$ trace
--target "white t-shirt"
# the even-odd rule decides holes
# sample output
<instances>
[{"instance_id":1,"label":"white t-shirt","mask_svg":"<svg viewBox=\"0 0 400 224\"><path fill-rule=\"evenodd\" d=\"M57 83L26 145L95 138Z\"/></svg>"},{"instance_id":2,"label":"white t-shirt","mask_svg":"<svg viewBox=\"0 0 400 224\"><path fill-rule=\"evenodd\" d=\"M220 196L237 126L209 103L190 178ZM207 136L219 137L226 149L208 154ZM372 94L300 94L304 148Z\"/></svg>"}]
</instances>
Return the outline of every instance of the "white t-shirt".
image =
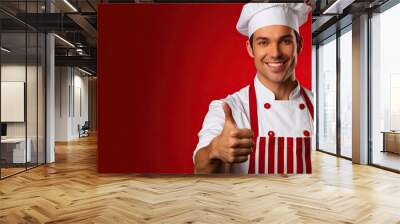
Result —
<instances>
[{"instance_id":1,"label":"white t-shirt","mask_svg":"<svg viewBox=\"0 0 400 224\"><path fill-rule=\"evenodd\" d=\"M304 131L309 132L312 137L314 133L314 123L306 106L304 110L305 101L300 93L300 84L293 90L289 96L289 100L275 100L275 96L273 92L264 86L260 81L256 75L254 79L254 83L257 100L257 108L259 131L259 136L268 136L268 131L273 131L276 137L304 137ZM223 102L228 103L232 111L232 115L238 128L250 128L249 97L249 86L247 86L229 96L224 99L212 101L209 106L209 110L205 117L202 128L198 134L199 140L196 148L193 153L193 161L198 150L209 145L212 140L222 132L225 120L225 116L223 108ZM247 173L248 161L233 164L233 173ZM312 103L313 99L312 93L308 90L304 89ZM263 106L268 103L270 108Z\"/></svg>"}]
</instances>

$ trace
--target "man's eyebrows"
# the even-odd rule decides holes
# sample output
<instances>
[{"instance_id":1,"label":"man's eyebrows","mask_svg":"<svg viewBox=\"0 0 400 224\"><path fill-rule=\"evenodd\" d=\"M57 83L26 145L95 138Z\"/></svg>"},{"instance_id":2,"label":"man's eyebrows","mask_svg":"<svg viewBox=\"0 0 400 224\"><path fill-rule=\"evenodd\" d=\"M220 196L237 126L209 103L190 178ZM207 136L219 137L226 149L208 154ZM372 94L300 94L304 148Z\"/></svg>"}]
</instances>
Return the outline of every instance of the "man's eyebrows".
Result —
<instances>
[{"instance_id":1,"label":"man's eyebrows","mask_svg":"<svg viewBox=\"0 0 400 224\"><path fill-rule=\"evenodd\" d=\"M269 38L265 37L260 36L262 37L257 37L256 40L269 40Z\"/></svg>"},{"instance_id":2,"label":"man's eyebrows","mask_svg":"<svg viewBox=\"0 0 400 224\"><path fill-rule=\"evenodd\" d=\"M289 34L284 36L283 36L278 39L287 39L288 38L293 39L293 36Z\"/></svg>"},{"instance_id":3,"label":"man's eyebrows","mask_svg":"<svg viewBox=\"0 0 400 224\"><path fill-rule=\"evenodd\" d=\"M279 37L279 40L286 39L288 38L293 39L293 36L289 34ZM259 37L258 38L257 36L256 41L259 40L270 40L270 38L261 36Z\"/></svg>"}]
</instances>

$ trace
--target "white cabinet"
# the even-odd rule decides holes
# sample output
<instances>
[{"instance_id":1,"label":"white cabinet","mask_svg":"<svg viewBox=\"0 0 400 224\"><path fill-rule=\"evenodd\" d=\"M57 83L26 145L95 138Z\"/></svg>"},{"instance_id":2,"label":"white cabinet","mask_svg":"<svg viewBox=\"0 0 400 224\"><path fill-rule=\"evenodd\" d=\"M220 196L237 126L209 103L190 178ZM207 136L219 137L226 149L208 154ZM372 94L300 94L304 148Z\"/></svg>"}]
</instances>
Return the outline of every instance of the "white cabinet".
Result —
<instances>
[{"instance_id":1,"label":"white cabinet","mask_svg":"<svg viewBox=\"0 0 400 224\"><path fill-rule=\"evenodd\" d=\"M32 142L30 138L28 138L25 143L25 138L9 138L7 139L2 139L1 141L2 147L6 147L8 151L9 150L12 151L12 163L20 163L31 162L32 160L32 152L31 154ZM27 146L26 148L27 150L25 152L25 145L27 142Z\"/></svg>"}]
</instances>

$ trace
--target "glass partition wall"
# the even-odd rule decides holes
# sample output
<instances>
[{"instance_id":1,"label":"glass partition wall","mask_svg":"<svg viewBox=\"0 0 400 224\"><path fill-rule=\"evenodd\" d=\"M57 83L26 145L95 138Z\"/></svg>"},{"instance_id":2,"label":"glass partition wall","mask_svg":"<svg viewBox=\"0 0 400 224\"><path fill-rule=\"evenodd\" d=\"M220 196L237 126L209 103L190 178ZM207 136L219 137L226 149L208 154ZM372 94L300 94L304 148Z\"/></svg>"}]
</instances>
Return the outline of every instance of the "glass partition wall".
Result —
<instances>
[{"instance_id":1,"label":"glass partition wall","mask_svg":"<svg viewBox=\"0 0 400 224\"><path fill-rule=\"evenodd\" d=\"M1 108L1 123L2 129L1 146L1 177L7 176L26 170L26 162L30 162L31 152L29 149L30 144L27 144L26 137L26 108L25 104L27 68L26 63L26 32L20 32L8 33L2 32L1 37L2 54L1 59Z\"/></svg>"},{"instance_id":2,"label":"glass partition wall","mask_svg":"<svg viewBox=\"0 0 400 224\"><path fill-rule=\"evenodd\" d=\"M318 122L318 134L317 149L331 153L336 155L336 139L337 141L336 135L337 131L336 126L336 77L337 79L336 70L336 36L334 35L320 44L318 48L318 81L317 86L318 112L317 116Z\"/></svg>"},{"instance_id":3,"label":"glass partition wall","mask_svg":"<svg viewBox=\"0 0 400 224\"><path fill-rule=\"evenodd\" d=\"M341 31L340 42L339 56L340 77L339 86L340 105L339 109L340 113L340 156L348 158L352 158L352 49L352 38L351 25Z\"/></svg>"},{"instance_id":4,"label":"glass partition wall","mask_svg":"<svg viewBox=\"0 0 400 224\"><path fill-rule=\"evenodd\" d=\"M368 163L378 167L391 170L400 173L400 99L400 67L397 61L400 45L398 41L400 34L397 23L400 19L400 4L396 1L388 1L373 11L369 16L368 37L369 42L368 77L368 97L369 135L368 139L369 155ZM352 30L351 25L335 33L335 37L328 38L315 46L316 50L317 110L317 136L317 149L326 152L349 159L352 159L352 77Z\"/></svg>"},{"instance_id":5,"label":"glass partition wall","mask_svg":"<svg viewBox=\"0 0 400 224\"><path fill-rule=\"evenodd\" d=\"M351 144L352 140L352 67L352 43L351 24L345 28L321 42L316 47L316 60L313 60L317 65L315 69L316 73L317 125L317 150L349 159L352 157L352 148Z\"/></svg>"},{"instance_id":6,"label":"glass partition wall","mask_svg":"<svg viewBox=\"0 0 400 224\"><path fill-rule=\"evenodd\" d=\"M45 163L45 60L46 56L45 49L45 34L19 20L11 14L1 10L0 13L0 42L1 50L0 63L1 69L0 78L1 84L0 88L1 92L0 105L1 134L0 155L0 177L1 179L37 166L41 164ZM18 6L21 11L31 13L37 13L43 9L43 1L37 1L31 2L23 1L19 1Z\"/></svg>"},{"instance_id":7,"label":"glass partition wall","mask_svg":"<svg viewBox=\"0 0 400 224\"><path fill-rule=\"evenodd\" d=\"M370 123L370 137L372 142L370 152L370 162L374 165L400 172L400 102L399 98L400 94L400 65L398 61L398 53L400 50L400 45L398 41L400 37L399 29L397 24L400 19L400 3L385 11L372 15L371 22L371 73L370 86L371 90L370 101Z\"/></svg>"}]
</instances>

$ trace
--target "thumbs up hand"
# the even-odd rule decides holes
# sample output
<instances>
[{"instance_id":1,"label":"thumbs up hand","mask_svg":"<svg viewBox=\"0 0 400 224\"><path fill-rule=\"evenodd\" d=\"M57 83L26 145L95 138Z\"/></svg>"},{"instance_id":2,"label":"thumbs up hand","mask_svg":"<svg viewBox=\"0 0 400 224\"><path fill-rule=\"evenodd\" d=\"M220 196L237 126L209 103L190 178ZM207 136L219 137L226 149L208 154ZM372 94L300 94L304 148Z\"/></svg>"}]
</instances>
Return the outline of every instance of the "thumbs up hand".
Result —
<instances>
[{"instance_id":1,"label":"thumbs up hand","mask_svg":"<svg viewBox=\"0 0 400 224\"><path fill-rule=\"evenodd\" d=\"M252 139L253 133L251 129L243 128L237 128L234 118L233 118L231 109L227 103L224 103L223 107L225 115L225 122L224 127L220 135L215 138L211 143L210 159L219 159L226 163L239 163L247 161L248 157L252 150L254 143Z\"/></svg>"}]
</instances>

